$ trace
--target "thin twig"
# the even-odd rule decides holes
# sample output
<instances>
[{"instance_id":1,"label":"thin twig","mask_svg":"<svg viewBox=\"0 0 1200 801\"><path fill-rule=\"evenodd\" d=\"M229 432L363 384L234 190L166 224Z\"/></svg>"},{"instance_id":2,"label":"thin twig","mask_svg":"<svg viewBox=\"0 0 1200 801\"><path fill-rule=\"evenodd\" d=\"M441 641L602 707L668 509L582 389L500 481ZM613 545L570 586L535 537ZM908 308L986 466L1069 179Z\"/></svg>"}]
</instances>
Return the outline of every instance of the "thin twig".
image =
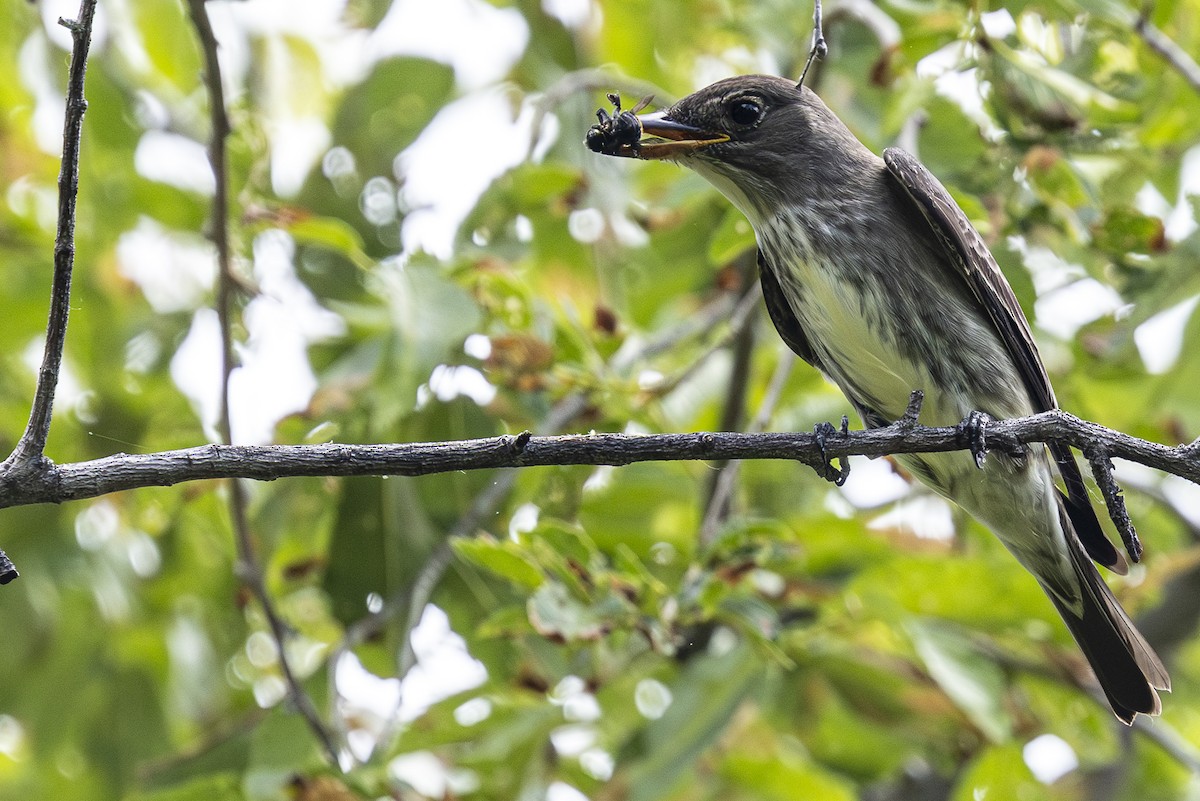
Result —
<instances>
[{"instance_id":1,"label":"thin twig","mask_svg":"<svg viewBox=\"0 0 1200 801\"><path fill-rule=\"evenodd\" d=\"M73 46L68 78L63 135L63 152L58 181L58 213L50 304L44 349L28 423L13 452L0 467L0 473L14 476L42 474L51 464L44 455L51 423L54 399L60 374L70 308L71 284L75 253L75 232L82 122L87 106L84 88L96 0L82 0L76 20L60 18L58 23L72 32ZM0 585L9 583L20 575L6 553L0 549Z\"/></svg>"},{"instance_id":2,"label":"thin twig","mask_svg":"<svg viewBox=\"0 0 1200 801\"><path fill-rule=\"evenodd\" d=\"M222 343L222 388L218 430L227 446L233 443L230 410L230 382L235 366L232 326L233 309L238 283L233 273L228 230L228 175L226 153L226 142L231 130L227 114L216 39L203 0L189 0L189 9L204 55L206 88L209 96L211 131L209 157L215 180L210 236L217 250L218 278L216 307ZM278 613L267 589L261 566L257 557L248 519L246 491L240 479L232 478L229 485L231 515L239 559L239 578L246 584L261 606L276 648L289 699L305 720L324 750L332 766L340 767L339 750L308 694L304 690L290 663L286 650L289 629Z\"/></svg>"},{"instance_id":3,"label":"thin twig","mask_svg":"<svg viewBox=\"0 0 1200 801\"><path fill-rule=\"evenodd\" d=\"M1114 467L1109 454L1101 448L1095 447L1082 449L1090 465L1096 482L1105 500L1110 517L1115 525L1127 552L1134 562L1140 562L1143 548L1126 508L1120 489L1113 475Z\"/></svg>"},{"instance_id":4,"label":"thin twig","mask_svg":"<svg viewBox=\"0 0 1200 801\"><path fill-rule=\"evenodd\" d=\"M1195 775L1200 773L1200 754L1188 739L1181 735L1180 731L1162 720L1140 715L1133 721L1132 728L1155 743L1177 762ZM1108 707L1102 696L1097 700L1106 710Z\"/></svg>"},{"instance_id":5,"label":"thin twig","mask_svg":"<svg viewBox=\"0 0 1200 801\"><path fill-rule=\"evenodd\" d=\"M253 707L241 713L236 719L214 722L213 728L196 735L196 739L162 755L140 763L135 768L135 781L140 785L155 785L168 783L165 777L176 776L208 755L221 748L240 748L245 746L233 741L245 741L261 725L270 711L257 707Z\"/></svg>"},{"instance_id":6,"label":"thin twig","mask_svg":"<svg viewBox=\"0 0 1200 801\"><path fill-rule=\"evenodd\" d=\"M495 482L477 496L471 506L433 551L412 583L402 595L401 605L406 611L397 659L397 678L402 681L416 665L417 659L412 643L413 634L442 578L455 559L453 544L456 540L474 535L482 524L508 496L516 480L515 472L500 475ZM384 728L373 744L371 756L387 750L399 732L402 722L399 714L404 698L402 693L397 696Z\"/></svg>"},{"instance_id":7,"label":"thin twig","mask_svg":"<svg viewBox=\"0 0 1200 801\"><path fill-rule=\"evenodd\" d=\"M742 321L753 311L755 304L744 296L739 300L736 292L723 292L713 300L669 329L648 340L629 338L609 361L609 372L620 374L627 373L637 363L669 351L682 342L707 333L728 319L731 331L735 331L742 325ZM719 350L727 340L723 339L713 347L713 351Z\"/></svg>"},{"instance_id":8,"label":"thin twig","mask_svg":"<svg viewBox=\"0 0 1200 801\"><path fill-rule=\"evenodd\" d=\"M87 107L84 91L85 76L96 0L82 0L77 21L60 18L59 24L71 31L74 44L69 71L63 138L63 154L58 181L59 199L50 310L43 356L28 425L10 459L21 463L42 460L51 422L53 402L60 372L69 314L71 283L75 253L75 231L82 121Z\"/></svg>"},{"instance_id":9,"label":"thin twig","mask_svg":"<svg viewBox=\"0 0 1200 801\"><path fill-rule=\"evenodd\" d=\"M707 363L708 359L729 346L761 308L761 286L756 280L748 291L741 297L728 315L729 326L727 332L713 342L700 354L679 371L658 383L646 395L647 399L663 397L692 377Z\"/></svg>"},{"instance_id":10,"label":"thin twig","mask_svg":"<svg viewBox=\"0 0 1200 801\"><path fill-rule=\"evenodd\" d=\"M209 98L211 131L208 153L215 180L215 186L209 235L217 250L218 267L216 309L222 341L222 389L218 425L219 432L224 442L232 444L228 389L231 376L235 368L231 315L237 284L232 272L228 227L228 174L226 160L226 141L230 133L230 124L227 115L218 54L218 46L203 0L189 0L189 7L205 59L205 83Z\"/></svg>"},{"instance_id":11,"label":"thin twig","mask_svg":"<svg viewBox=\"0 0 1200 801\"><path fill-rule=\"evenodd\" d=\"M1149 21L1144 11L1134 22L1134 31L1139 35L1149 48L1158 54L1185 79L1194 90L1200 93L1200 65L1180 46Z\"/></svg>"},{"instance_id":12,"label":"thin twig","mask_svg":"<svg viewBox=\"0 0 1200 801\"><path fill-rule=\"evenodd\" d=\"M828 52L828 48L823 31L822 4L821 0L814 0L814 11L813 15L814 25L811 48L803 70L797 83L797 87L802 86L810 68L815 60L823 60Z\"/></svg>"},{"instance_id":13,"label":"thin twig","mask_svg":"<svg viewBox=\"0 0 1200 801\"><path fill-rule=\"evenodd\" d=\"M1077 661L1075 670L1065 666L1052 667L1047 662L1023 657L1001 646L993 639L973 633L970 638L973 647L992 661L1007 669L1069 685L1083 692L1101 709L1109 711L1110 705L1092 672ZM1120 725L1113 719L1112 724L1119 737L1125 737L1135 730L1160 746L1169 756L1194 773L1200 772L1200 755L1165 719L1139 715L1134 720L1131 727ZM1151 645L1161 654L1162 645L1151 638ZM1141 617L1137 627L1145 633ZM1158 609L1169 606L1163 603Z\"/></svg>"}]
</instances>

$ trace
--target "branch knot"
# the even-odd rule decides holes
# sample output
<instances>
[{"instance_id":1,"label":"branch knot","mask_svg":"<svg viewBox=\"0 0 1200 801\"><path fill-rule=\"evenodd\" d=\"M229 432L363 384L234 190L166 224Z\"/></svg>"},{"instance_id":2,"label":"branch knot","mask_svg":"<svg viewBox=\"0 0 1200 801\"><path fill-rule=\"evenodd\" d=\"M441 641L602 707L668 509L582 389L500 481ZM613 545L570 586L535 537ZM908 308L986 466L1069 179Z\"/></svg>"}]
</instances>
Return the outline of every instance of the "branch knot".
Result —
<instances>
[{"instance_id":1,"label":"branch knot","mask_svg":"<svg viewBox=\"0 0 1200 801\"><path fill-rule=\"evenodd\" d=\"M515 457L523 454L532 436L531 430L525 430L514 436L508 437L506 443L509 454Z\"/></svg>"}]
</instances>

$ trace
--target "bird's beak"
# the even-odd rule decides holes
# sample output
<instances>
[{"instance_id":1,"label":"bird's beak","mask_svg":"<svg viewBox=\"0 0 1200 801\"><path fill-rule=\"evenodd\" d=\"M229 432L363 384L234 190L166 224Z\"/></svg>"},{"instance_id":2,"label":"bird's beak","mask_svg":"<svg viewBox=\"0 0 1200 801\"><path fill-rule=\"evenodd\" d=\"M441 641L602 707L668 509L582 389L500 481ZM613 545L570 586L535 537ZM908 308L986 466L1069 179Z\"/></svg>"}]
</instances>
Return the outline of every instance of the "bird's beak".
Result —
<instances>
[{"instance_id":1,"label":"bird's beak","mask_svg":"<svg viewBox=\"0 0 1200 801\"><path fill-rule=\"evenodd\" d=\"M662 111L638 116L643 135L652 138L640 140L638 156L645 159L668 159L704 148L717 143L729 141L730 136L705 131L672 120Z\"/></svg>"}]
</instances>

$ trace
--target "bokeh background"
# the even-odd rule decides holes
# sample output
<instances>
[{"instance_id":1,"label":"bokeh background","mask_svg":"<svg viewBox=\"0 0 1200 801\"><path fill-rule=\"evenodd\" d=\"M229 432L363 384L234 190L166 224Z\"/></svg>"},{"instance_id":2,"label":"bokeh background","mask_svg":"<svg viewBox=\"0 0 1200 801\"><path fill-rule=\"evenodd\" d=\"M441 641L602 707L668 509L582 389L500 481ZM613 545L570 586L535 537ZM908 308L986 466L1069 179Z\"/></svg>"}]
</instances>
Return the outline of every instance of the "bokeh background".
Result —
<instances>
[{"instance_id":1,"label":"bokeh background","mask_svg":"<svg viewBox=\"0 0 1200 801\"><path fill-rule=\"evenodd\" d=\"M1184 799L1200 797L1199 489L1122 461L1117 472L1148 553L1114 589L1173 670L1162 718L1127 731L1096 698L1084 663L1045 597L991 535L883 461L855 460L849 483L837 489L797 463L749 462L734 470L697 462L464 473L418 478L292 479L251 486L251 526L271 594L292 631L284 650L343 753L335 768L287 699L275 639L237 574L226 487L211 482L0 512L0 539L23 577L0 591L0 799L584 799ZM234 440L249 443L433 441L519 432L805 430L850 411L840 394L783 348L753 295L753 235L742 218L698 178L670 165L606 159L581 143L607 90L662 105L718 78L751 71L797 75L809 47L812 6L791 0L344 0L209 2L229 98L239 366L231 385ZM1172 444L1200 436L1200 233L1200 85L1184 63L1200 51L1200 3L1099 0L962 4L935 0L843 1L825 6L830 55L809 81L870 148L908 147L942 179L989 242L1030 318L1064 408L1139 437ZM73 310L48 456L60 462L215 442L220 382L214 251L206 236L214 179L206 158L208 115L197 37L179 0L101 0L87 89ZM48 299L69 34L54 21L78 13L73 3L0 0L0 447L12 449L27 417Z\"/></svg>"}]
</instances>

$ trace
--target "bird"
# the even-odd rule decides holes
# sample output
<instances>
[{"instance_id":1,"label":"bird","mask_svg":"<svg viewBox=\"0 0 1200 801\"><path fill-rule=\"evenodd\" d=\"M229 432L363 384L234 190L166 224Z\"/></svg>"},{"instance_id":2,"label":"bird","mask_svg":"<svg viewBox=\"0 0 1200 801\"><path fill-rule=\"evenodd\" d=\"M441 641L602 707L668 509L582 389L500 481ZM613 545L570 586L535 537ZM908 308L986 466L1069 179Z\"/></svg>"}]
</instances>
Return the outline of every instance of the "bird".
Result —
<instances>
[{"instance_id":1,"label":"bird","mask_svg":"<svg viewBox=\"0 0 1200 801\"><path fill-rule=\"evenodd\" d=\"M635 117L641 133L629 131L633 115L617 110L621 126L593 126L587 146L606 154L676 162L705 178L747 218L756 236L760 283L770 319L788 347L838 386L869 428L882 427L904 416L912 390L925 393L920 422L934 426L1026 416L1059 407L1025 315L982 237L936 177L912 155L898 148L885 149L881 158L864 145L812 90L784 77L750 75L723 79L680 100L664 110ZM1127 562L1101 529L1073 454L1064 443L1030 446L1021 454L994 453L984 460L968 452L896 455L899 462L933 491L957 504L992 531L1041 586L1078 644L1117 719L1131 725L1138 714L1161 714L1159 691L1170 691L1169 673L1107 586L1092 560L1117 573L1127 572Z\"/></svg>"}]
</instances>

